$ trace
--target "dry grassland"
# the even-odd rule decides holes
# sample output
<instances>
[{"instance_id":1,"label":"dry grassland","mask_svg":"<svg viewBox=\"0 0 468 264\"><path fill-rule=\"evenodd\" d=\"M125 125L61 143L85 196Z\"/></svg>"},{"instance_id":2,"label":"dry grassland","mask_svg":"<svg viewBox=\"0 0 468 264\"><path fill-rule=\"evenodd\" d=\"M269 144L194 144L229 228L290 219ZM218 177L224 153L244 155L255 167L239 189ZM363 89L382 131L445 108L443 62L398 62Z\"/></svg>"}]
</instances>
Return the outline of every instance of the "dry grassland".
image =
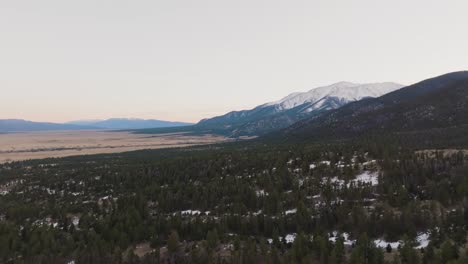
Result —
<instances>
[{"instance_id":1,"label":"dry grassland","mask_svg":"<svg viewBox=\"0 0 468 264\"><path fill-rule=\"evenodd\" d=\"M223 136L207 135L196 136L181 133L177 134L163 134L159 135L141 134L134 134L127 132L97 131L55 131L53 132L32 132L5 134L0 134L0 163L31 159L37 159L53 157L62 157L78 155L83 155L107 153L118 153L122 152L146 149L154 149L183 147L216 143L229 140Z\"/></svg>"}]
</instances>

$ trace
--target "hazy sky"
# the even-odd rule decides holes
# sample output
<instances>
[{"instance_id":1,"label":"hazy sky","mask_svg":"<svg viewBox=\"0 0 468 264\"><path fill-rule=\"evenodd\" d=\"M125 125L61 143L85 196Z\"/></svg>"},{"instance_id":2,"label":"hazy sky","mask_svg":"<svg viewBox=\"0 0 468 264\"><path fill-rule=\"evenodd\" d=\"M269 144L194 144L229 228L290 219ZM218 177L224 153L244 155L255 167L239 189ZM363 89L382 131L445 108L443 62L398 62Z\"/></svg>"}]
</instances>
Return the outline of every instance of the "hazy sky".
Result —
<instances>
[{"instance_id":1,"label":"hazy sky","mask_svg":"<svg viewBox=\"0 0 468 264\"><path fill-rule=\"evenodd\" d=\"M251 107L266 102L276 100L294 91L305 91L320 85L325 85L340 81L367 82L393 81L408 84L447 72L468 69L468 1L441 0L342 0L266 1L254 0L147 0L54 0L0 0L0 118L20 118L41 121L60 121L116 117L136 117L186 121L197 121L202 118Z\"/></svg>"}]
</instances>

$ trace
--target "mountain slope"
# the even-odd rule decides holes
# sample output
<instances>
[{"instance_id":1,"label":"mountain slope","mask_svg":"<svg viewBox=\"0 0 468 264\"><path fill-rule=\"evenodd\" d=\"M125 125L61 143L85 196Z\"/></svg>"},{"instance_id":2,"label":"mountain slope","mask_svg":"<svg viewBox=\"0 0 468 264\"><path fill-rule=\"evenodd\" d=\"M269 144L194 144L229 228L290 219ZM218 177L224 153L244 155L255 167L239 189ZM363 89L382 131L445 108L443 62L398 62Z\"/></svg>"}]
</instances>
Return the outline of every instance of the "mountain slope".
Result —
<instances>
[{"instance_id":1,"label":"mountain slope","mask_svg":"<svg viewBox=\"0 0 468 264\"><path fill-rule=\"evenodd\" d=\"M394 83L356 84L345 82L341 82L329 86L319 87L303 93L294 93L278 101L265 104L250 110L238 111L231 112L225 115L203 120L197 124L197 127L222 129L228 134L232 136L255 135L259 135L287 127L292 124L302 119L320 114L325 111L339 108L349 103L369 97L377 97L392 91L399 89L402 85Z\"/></svg>"},{"instance_id":2,"label":"mountain slope","mask_svg":"<svg viewBox=\"0 0 468 264\"><path fill-rule=\"evenodd\" d=\"M193 124L181 122L176 122L148 119L126 118L111 118L113 119L101 120L88 120L90 121L85 120L68 122L68 124L78 124L83 125L85 124L90 126L97 127L105 129L138 129L155 128L170 127L187 126Z\"/></svg>"},{"instance_id":3,"label":"mountain slope","mask_svg":"<svg viewBox=\"0 0 468 264\"><path fill-rule=\"evenodd\" d=\"M417 135L426 134L430 131L451 131L463 129L468 125L468 71L447 74L423 81L388 94L378 98L367 99L349 104L339 109L328 112L316 118L309 118L299 122L282 131L278 135L284 138L295 139L315 139L355 137L364 134L374 134L403 133Z\"/></svg>"},{"instance_id":4,"label":"mountain slope","mask_svg":"<svg viewBox=\"0 0 468 264\"><path fill-rule=\"evenodd\" d=\"M43 122L37 122L29 121L18 119L2 119L0 122L0 132L17 132L38 131L42 131L65 130L75 130L94 129L98 128L91 126L85 126L69 124L63 124Z\"/></svg>"}]
</instances>

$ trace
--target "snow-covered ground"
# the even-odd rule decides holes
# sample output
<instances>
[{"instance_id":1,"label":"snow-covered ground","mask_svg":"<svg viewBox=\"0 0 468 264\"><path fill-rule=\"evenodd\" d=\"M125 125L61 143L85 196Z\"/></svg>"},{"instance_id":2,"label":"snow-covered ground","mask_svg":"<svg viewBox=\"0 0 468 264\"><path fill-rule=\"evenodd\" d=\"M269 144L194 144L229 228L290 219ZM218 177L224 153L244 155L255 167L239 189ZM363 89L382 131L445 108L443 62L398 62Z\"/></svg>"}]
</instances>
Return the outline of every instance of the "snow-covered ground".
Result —
<instances>
[{"instance_id":1,"label":"snow-covered ground","mask_svg":"<svg viewBox=\"0 0 468 264\"><path fill-rule=\"evenodd\" d=\"M296 236L296 233L292 233L294 234L287 234L285 237L286 244L287 243L289 244L294 242L296 238L297 234Z\"/></svg>"},{"instance_id":2,"label":"snow-covered ground","mask_svg":"<svg viewBox=\"0 0 468 264\"><path fill-rule=\"evenodd\" d=\"M284 240L285 240L287 244L291 244L294 243L295 240L297 235L296 233L291 233L293 234L287 234L284 238ZM270 245L271 244L273 243L273 239L267 239L267 241ZM283 237L279 236L281 237L278 238L280 242L281 241L283 240Z\"/></svg>"},{"instance_id":3,"label":"snow-covered ground","mask_svg":"<svg viewBox=\"0 0 468 264\"><path fill-rule=\"evenodd\" d=\"M423 233L419 233L416 239L418 245L414 248L419 249L425 248L429 245L430 241L430 234L429 232L425 232ZM393 248L391 249L396 249L404 244L403 243L402 241L393 242L387 241L383 239L378 239L373 241L376 247L384 249L389 245ZM344 244L348 246L352 246L356 241L357 240L352 240L349 238L349 234L345 232L346 233L341 233L341 237L342 236L344 240ZM329 241L335 244L339 236L339 232L335 231L331 234L330 233Z\"/></svg>"},{"instance_id":4,"label":"snow-covered ground","mask_svg":"<svg viewBox=\"0 0 468 264\"><path fill-rule=\"evenodd\" d=\"M359 182L367 184L372 184L370 185L375 186L379 184L378 179L379 173L377 172L364 171L364 172L356 176L356 178L351 182L359 183Z\"/></svg>"},{"instance_id":5,"label":"snow-covered ground","mask_svg":"<svg viewBox=\"0 0 468 264\"><path fill-rule=\"evenodd\" d=\"M197 210L185 210L180 212L182 213L180 214L185 215L200 215L201 213L201 211Z\"/></svg>"},{"instance_id":6,"label":"snow-covered ground","mask_svg":"<svg viewBox=\"0 0 468 264\"><path fill-rule=\"evenodd\" d=\"M285 215L296 214L297 213L297 209L293 209L285 211Z\"/></svg>"},{"instance_id":7,"label":"snow-covered ground","mask_svg":"<svg viewBox=\"0 0 468 264\"><path fill-rule=\"evenodd\" d=\"M379 240L374 240L374 244L379 248L387 248L388 244L389 245L394 249L398 248L402 243L401 241L395 242L389 242L382 239L377 239Z\"/></svg>"},{"instance_id":8,"label":"snow-covered ground","mask_svg":"<svg viewBox=\"0 0 468 264\"><path fill-rule=\"evenodd\" d=\"M379 181L378 176L379 178L379 172L364 171L356 176L355 179L351 180L346 186L349 188L351 184L358 185L359 183L364 184L371 184L369 185L374 186L378 185ZM345 181L340 179L336 176L330 179L326 178L322 178L322 184L327 184L329 179L331 184L337 185L341 188L345 185Z\"/></svg>"},{"instance_id":9,"label":"snow-covered ground","mask_svg":"<svg viewBox=\"0 0 468 264\"><path fill-rule=\"evenodd\" d=\"M430 242L430 233L428 232L424 232L426 233L419 233L416 239L417 243L418 241L419 246L415 248L419 249L428 247L428 246Z\"/></svg>"},{"instance_id":10,"label":"snow-covered ground","mask_svg":"<svg viewBox=\"0 0 468 264\"><path fill-rule=\"evenodd\" d=\"M356 243L356 240L350 239L350 235L346 232L342 233L335 231L330 234L329 239L330 242L334 243L338 240L339 236L343 237L344 241L344 245L351 246ZM414 247L417 249L425 248L429 245L430 241L430 235L429 231L424 233L419 233L416 239L418 246ZM386 241L383 239L378 239L373 241L376 247L384 249L389 245L394 249L396 249L403 245L403 241L391 242ZM287 234L284 238L287 244L291 244L295 241L297 234L293 233L291 234ZM267 239L268 243L271 244L273 243L273 239ZM279 237L279 240L282 241L284 237Z\"/></svg>"},{"instance_id":11,"label":"snow-covered ground","mask_svg":"<svg viewBox=\"0 0 468 264\"><path fill-rule=\"evenodd\" d=\"M328 179L329 178L322 178L322 184L327 184L328 182L329 179L331 184L335 184L341 187L342 186L343 186L345 182L343 181L345 180L341 180L337 177L335 177Z\"/></svg>"},{"instance_id":12,"label":"snow-covered ground","mask_svg":"<svg viewBox=\"0 0 468 264\"><path fill-rule=\"evenodd\" d=\"M424 233L419 233L417 237L416 238L417 246L414 248L419 249L425 248L429 245L430 241L430 233L428 232L422 232ZM395 249L403 245L403 241L391 242L386 241L382 239L379 239L374 241L375 245L379 248L385 248L390 244L393 249Z\"/></svg>"},{"instance_id":13,"label":"snow-covered ground","mask_svg":"<svg viewBox=\"0 0 468 264\"><path fill-rule=\"evenodd\" d=\"M347 233L342 233L341 236L343 237L344 241L344 245L348 246L352 246L356 241L354 240L350 240L349 234ZM340 234L336 231L335 231L330 235L329 240L330 242L335 243L338 239Z\"/></svg>"}]
</instances>

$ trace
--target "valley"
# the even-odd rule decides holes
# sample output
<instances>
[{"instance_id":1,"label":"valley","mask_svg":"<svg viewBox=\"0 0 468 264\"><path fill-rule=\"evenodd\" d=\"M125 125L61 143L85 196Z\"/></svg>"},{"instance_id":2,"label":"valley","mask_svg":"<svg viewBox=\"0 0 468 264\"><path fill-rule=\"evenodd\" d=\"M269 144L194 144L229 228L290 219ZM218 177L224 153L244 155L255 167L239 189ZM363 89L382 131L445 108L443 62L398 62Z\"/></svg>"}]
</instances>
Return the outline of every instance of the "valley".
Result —
<instances>
[{"instance_id":1,"label":"valley","mask_svg":"<svg viewBox=\"0 0 468 264\"><path fill-rule=\"evenodd\" d=\"M371 1L213 1L93 1L26 0L20 1L0 1L0 208L0 264L468 264L468 11L468 1Z\"/></svg>"},{"instance_id":2,"label":"valley","mask_svg":"<svg viewBox=\"0 0 468 264\"><path fill-rule=\"evenodd\" d=\"M384 263L465 264L468 260L467 242L468 238L468 136L467 103L468 72L455 72L422 81L376 98L363 97L348 101L330 99L326 101L346 103L298 120L297 112L286 112L297 118L295 124L283 123L272 127L266 135L260 126L253 137L230 137L249 122L265 124L262 114L265 110L235 112L190 126L123 131L58 131L0 134L0 153L4 163L0 163L0 259L10 263L277 263L380 264ZM344 98L355 92L344 89L335 94ZM302 98L297 106L289 100L283 107L304 107ZM278 108L283 103L275 103L265 109ZM223 121L212 126L201 126L217 120ZM333 95L333 89L326 88L325 94Z\"/></svg>"},{"instance_id":3,"label":"valley","mask_svg":"<svg viewBox=\"0 0 468 264\"><path fill-rule=\"evenodd\" d=\"M54 158L78 155L84 155L110 153L116 153L146 149L176 148L217 143L229 141L227 138L217 135L192 135L188 133L176 133L152 135L134 134L129 132L113 131L42 131L40 132L29 132L0 134L0 163L33 159Z\"/></svg>"}]
</instances>

